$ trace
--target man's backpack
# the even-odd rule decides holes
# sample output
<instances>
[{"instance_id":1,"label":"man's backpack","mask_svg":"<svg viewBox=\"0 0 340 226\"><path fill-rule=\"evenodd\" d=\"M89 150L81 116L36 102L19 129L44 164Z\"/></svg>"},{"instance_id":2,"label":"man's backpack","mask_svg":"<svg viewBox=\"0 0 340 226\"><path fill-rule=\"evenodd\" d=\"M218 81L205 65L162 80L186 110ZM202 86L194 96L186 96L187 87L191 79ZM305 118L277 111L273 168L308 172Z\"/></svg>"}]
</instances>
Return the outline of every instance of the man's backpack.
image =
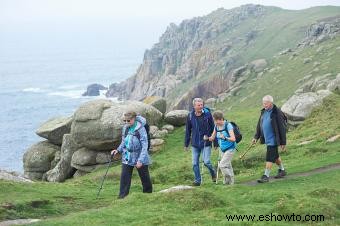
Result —
<instances>
[{"instance_id":1,"label":"man's backpack","mask_svg":"<svg viewBox=\"0 0 340 226\"><path fill-rule=\"evenodd\" d=\"M147 134L148 146L147 150L149 151L151 146L151 141L150 143L151 137L149 131L150 133L150 127L147 122L144 126L145 129ZM140 134L139 130L140 128L136 131L135 131L133 135L136 136L139 141L140 141ZM128 130L129 129L125 128L125 138L128 134Z\"/></svg>"},{"instance_id":2,"label":"man's backpack","mask_svg":"<svg viewBox=\"0 0 340 226\"><path fill-rule=\"evenodd\" d=\"M289 129L288 123L288 119L285 113L281 111L281 112L283 119L284 129L285 127L286 133L287 133Z\"/></svg>"},{"instance_id":3,"label":"man's backpack","mask_svg":"<svg viewBox=\"0 0 340 226\"><path fill-rule=\"evenodd\" d=\"M228 122L233 126L234 136L235 134L236 143L239 143L242 139L242 135L240 130L238 126L235 122ZM228 130L227 129L227 125L228 121L225 123L224 130L229 134Z\"/></svg>"}]
</instances>

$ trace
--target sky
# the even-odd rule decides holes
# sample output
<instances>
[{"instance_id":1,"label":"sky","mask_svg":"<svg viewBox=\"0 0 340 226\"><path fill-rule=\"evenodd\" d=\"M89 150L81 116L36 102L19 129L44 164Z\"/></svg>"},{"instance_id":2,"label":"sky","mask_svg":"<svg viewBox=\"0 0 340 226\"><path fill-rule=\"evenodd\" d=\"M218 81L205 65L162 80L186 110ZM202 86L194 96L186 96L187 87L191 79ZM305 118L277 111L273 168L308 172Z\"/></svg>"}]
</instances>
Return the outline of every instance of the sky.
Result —
<instances>
[{"instance_id":1,"label":"sky","mask_svg":"<svg viewBox=\"0 0 340 226\"><path fill-rule=\"evenodd\" d=\"M169 0L165 1L161 0L104 0L0 0L0 34L17 33L17 34L42 32L47 36L60 36L63 34L74 34L80 31L98 35L107 36L112 39L115 34L124 34L117 42L128 39L133 40L138 38L146 47L158 41L159 36L164 32L167 26L171 23L179 24L182 20L191 18L197 16L203 16L220 7L227 9L233 8L248 3L277 6L287 9L301 9L321 5L336 5L340 6L340 0L306 0L302 1L298 0L218 0Z\"/></svg>"}]
</instances>

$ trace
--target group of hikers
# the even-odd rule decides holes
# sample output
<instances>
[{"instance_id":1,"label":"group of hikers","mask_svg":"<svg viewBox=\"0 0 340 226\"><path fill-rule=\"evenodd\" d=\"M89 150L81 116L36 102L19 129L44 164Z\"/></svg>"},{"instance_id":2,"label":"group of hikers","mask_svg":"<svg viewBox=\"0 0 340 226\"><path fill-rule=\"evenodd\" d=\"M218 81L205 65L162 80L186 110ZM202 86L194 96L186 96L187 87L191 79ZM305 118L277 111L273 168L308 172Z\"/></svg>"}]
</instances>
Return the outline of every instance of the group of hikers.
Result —
<instances>
[{"instance_id":1,"label":"group of hikers","mask_svg":"<svg viewBox=\"0 0 340 226\"><path fill-rule=\"evenodd\" d=\"M204 107L204 101L200 98L193 98L193 110L187 116L185 137L184 142L184 150L188 152L191 143L192 151L192 164L194 175L193 186L200 186L202 182L199 157L202 155L203 164L208 169L212 179L212 182L216 182L217 169L221 169L224 185L231 185L235 183L232 161L237 145L234 127L234 124L225 119L222 111L216 111L211 114L210 109ZM142 183L144 193L152 193L152 184L148 166L152 163L148 151L149 143L146 119L134 112L130 111L123 114L124 125L122 133L122 141L118 148L110 153L113 155L120 153L122 157L122 170L120 180L120 189L118 198L125 198L129 193L133 169L136 167ZM256 132L250 144L255 145L259 139L261 144L266 144L267 149L266 154L266 164L263 176L257 181L260 183L268 182L273 163L276 163L279 168L277 175L273 178L283 178L286 174L282 161L279 155L278 148L285 150L286 140L286 127L285 116L282 112L273 102L273 97L269 95L265 95L262 100L263 107L257 125ZM213 166L210 159L212 146L219 147L221 157L216 170Z\"/></svg>"}]
</instances>

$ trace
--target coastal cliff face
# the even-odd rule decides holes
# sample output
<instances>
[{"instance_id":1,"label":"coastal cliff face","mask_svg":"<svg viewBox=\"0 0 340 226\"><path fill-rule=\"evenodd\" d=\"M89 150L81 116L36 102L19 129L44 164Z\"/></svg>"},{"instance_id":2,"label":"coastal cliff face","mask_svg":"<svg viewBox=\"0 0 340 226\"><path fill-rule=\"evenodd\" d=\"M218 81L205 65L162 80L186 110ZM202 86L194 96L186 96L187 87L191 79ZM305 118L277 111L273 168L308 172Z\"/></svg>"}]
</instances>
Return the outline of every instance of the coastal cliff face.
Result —
<instances>
[{"instance_id":1,"label":"coastal cliff face","mask_svg":"<svg viewBox=\"0 0 340 226\"><path fill-rule=\"evenodd\" d=\"M142 100L149 96L160 96L168 99L167 111L174 109L189 109L192 98L199 96L205 98L216 98L236 88L235 83L238 78L234 72L243 67L247 68L251 62L255 61L268 63L278 53L298 46L302 47L326 40L336 27L331 24L340 17L338 11L324 7L316 7L304 10L294 11L271 7L250 4L229 10L220 8L205 16L182 21L179 25L170 24L157 43L149 50L145 51L143 61L136 73L125 81L110 86L106 96L111 97L117 97L122 100ZM265 68L260 68L257 72Z\"/></svg>"},{"instance_id":2,"label":"coastal cliff face","mask_svg":"<svg viewBox=\"0 0 340 226\"><path fill-rule=\"evenodd\" d=\"M219 9L206 16L183 21L180 25L170 24L166 31L160 38L158 43L154 45L152 49L145 51L143 62L134 75L122 83L116 84L112 84L107 92L107 96L114 96L124 99L130 99L141 100L148 96L156 96L169 97L174 94L174 99L180 94L187 93L182 91L178 93L176 89L185 84L193 84L198 85L197 90L205 91L204 80L211 79L208 83L207 88L212 95L214 95L228 88L228 81L224 81L227 77L228 72L238 60L236 59L237 53L233 48L245 40L240 37L225 38L226 34L233 32L234 29L246 20L260 18L266 11L265 7L257 5L247 5L231 10ZM219 66L219 70L213 73L208 70L215 66ZM245 42L250 42L255 34L247 34L248 38ZM212 88L213 83L220 84L216 92ZM188 93L196 94L198 92L194 90ZM221 80L223 78L222 83L216 82Z\"/></svg>"}]
</instances>

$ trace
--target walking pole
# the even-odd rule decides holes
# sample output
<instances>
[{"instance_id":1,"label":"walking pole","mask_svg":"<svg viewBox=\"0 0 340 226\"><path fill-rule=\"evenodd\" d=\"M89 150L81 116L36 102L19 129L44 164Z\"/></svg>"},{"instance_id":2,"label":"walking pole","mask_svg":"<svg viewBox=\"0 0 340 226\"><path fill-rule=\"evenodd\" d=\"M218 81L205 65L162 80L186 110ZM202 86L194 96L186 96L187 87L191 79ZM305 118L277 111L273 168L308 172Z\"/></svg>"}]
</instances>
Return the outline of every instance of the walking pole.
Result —
<instances>
[{"instance_id":1,"label":"walking pole","mask_svg":"<svg viewBox=\"0 0 340 226\"><path fill-rule=\"evenodd\" d=\"M217 160L217 169L216 180L216 184L218 184L219 173L220 169L221 154L221 152L222 151L218 150L219 154L219 156Z\"/></svg>"},{"instance_id":2,"label":"walking pole","mask_svg":"<svg viewBox=\"0 0 340 226\"><path fill-rule=\"evenodd\" d=\"M98 199L100 193L102 189L104 181L107 175L108 171L112 164L112 159L114 156L115 155L110 155L108 166L105 174L103 177L100 188L99 188L96 199Z\"/></svg>"},{"instance_id":3,"label":"walking pole","mask_svg":"<svg viewBox=\"0 0 340 226\"><path fill-rule=\"evenodd\" d=\"M250 144L252 145L248 146L248 147L244 153L239 157L241 160L244 160L245 155L249 152L249 150L256 144L252 143Z\"/></svg>"}]
</instances>

